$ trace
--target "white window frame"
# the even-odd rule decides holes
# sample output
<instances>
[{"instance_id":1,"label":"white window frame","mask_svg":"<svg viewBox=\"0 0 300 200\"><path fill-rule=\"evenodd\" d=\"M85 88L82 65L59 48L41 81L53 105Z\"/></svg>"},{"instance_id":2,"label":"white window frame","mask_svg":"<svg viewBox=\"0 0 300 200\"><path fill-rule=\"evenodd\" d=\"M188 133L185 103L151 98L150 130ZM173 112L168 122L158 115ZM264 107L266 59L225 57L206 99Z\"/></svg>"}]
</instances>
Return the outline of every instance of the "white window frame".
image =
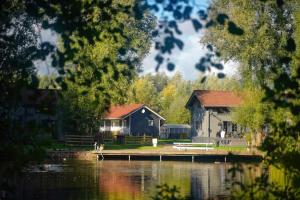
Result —
<instances>
[{"instance_id":1,"label":"white window frame","mask_svg":"<svg viewBox=\"0 0 300 200\"><path fill-rule=\"evenodd\" d=\"M154 126L154 120L148 120L148 126Z\"/></svg>"}]
</instances>

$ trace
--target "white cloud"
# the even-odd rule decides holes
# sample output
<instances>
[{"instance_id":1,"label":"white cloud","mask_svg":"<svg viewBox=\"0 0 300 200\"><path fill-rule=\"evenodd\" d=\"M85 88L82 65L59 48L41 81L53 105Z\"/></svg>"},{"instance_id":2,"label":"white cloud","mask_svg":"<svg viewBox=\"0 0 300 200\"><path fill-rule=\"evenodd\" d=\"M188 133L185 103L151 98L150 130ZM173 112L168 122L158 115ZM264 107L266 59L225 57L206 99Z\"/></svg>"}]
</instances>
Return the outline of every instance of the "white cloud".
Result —
<instances>
[{"instance_id":1,"label":"white cloud","mask_svg":"<svg viewBox=\"0 0 300 200\"><path fill-rule=\"evenodd\" d=\"M51 63L52 61L51 57L48 55L45 61L41 60L38 60L34 61L34 64L38 74L41 75L48 75L54 73L56 73L56 69L52 67ZM58 37L56 33L53 31L49 29L42 29L40 33L41 38L39 38L40 42L48 42L55 46L56 46L57 41Z\"/></svg>"},{"instance_id":2,"label":"white cloud","mask_svg":"<svg viewBox=\"0 0 300 200\"><path fill-rule=\"evenodd\" d=\"M162 65L159 70L159 72L165 72L166 74L171 76L178 71L182 74L185 79L192 80L196 79L201 73L200 71L195 68L195 65L208 51L204 45L200 43L201 38L203 35L203 31L199 32L195 32L191 22L184 22L179 26L183 33L179 38L184 42L184 47L182 51L176 49L169 57L170 61L174 63L176 66L175 70L171 72L167 70L166 66ZM144 60L142 66L143 70L144 70L142 74L151 73L156 73L155 69L157 64L154 58L155 58L157 52L153 46L152 47L149 54ZM222 72L229 76L236 74L238 64L232 61L225 63L223 61L224 68ZM209 73L215 73L218 71L214 69Z\"/></svg>"}]
</instances>

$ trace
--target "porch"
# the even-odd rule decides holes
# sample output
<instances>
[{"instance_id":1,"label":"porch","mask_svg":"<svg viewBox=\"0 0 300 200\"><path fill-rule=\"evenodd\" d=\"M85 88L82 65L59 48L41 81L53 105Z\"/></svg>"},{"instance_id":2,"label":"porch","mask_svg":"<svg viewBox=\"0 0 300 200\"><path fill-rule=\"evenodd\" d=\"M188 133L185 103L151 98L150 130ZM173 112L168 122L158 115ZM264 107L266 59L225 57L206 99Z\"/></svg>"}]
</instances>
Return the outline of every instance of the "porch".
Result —
<instances>
[{"instance_id":1,"label":"porch","mask_svg":"<svg viewBox=\"0 0 300 200\"><path fill-rule=\"evenodd\" d=\"M103 132L113 132L122 135L129 135L130 133L130 126L128 120L121 120L118 119L114 120L102 120L100 123L100 131Z\"/></svg>"}]
</instances>

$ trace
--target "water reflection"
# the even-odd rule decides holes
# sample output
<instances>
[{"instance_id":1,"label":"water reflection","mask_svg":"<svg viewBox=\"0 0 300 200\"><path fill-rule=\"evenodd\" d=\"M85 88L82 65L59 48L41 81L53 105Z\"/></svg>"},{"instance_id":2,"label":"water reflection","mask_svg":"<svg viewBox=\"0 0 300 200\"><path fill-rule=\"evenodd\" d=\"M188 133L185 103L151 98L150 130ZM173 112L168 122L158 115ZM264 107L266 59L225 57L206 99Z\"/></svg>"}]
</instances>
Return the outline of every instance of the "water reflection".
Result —
<instances>
[{"instance_id":1,"label":"water reflection","mask_svg":"<svg viewBox=\"0 0 300 200\"><path fill-rule=\"evenodd\" d=\"M232 166L224 163L214 164L216 163L210 163L168 162L166 161L161 162L155 161L108 161L98 162L76 161L64 162L61 166L63 170L58 172L54 171L42 172L27 172L19 189L20 199L93 199L116 200L133 200L150 199L155 195L156 189L156 185L161 184L175 185L179 187L182 195L191 197L191 199L212 199L224 196L228 196L231 192L225 189L231 184L225 181L229 177L228 170ZM248 179L247 174L239 174L238 180L243 181Z\"/></svg>"}]
</instances>

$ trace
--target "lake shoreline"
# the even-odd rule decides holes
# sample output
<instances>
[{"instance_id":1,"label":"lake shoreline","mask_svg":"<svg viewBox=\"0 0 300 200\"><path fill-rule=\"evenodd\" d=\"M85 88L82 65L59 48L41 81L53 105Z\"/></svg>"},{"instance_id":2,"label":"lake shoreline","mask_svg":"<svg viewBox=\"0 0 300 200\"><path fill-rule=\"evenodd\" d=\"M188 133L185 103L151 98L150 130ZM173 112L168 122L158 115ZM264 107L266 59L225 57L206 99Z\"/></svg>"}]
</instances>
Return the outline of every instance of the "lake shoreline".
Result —
<instances>
[{"instance_id":1,"label":"lake shoreline","mask_svg":"<svg viewBox=\"0 0 300 200\"><path fill-rule=\"evenodd\" d=\"M211 162L261 162L263 158L263 153L257 150L249 151L235 151L213 150L177 150L170 148L163 147L165 148L149 149L145 150L135 149L109 150L104 150L101 152L93 150L88 151L72 150L63 150L47 151L47 159L52 160L76 159L83 160L102 160L102 153L104 160L150 160L169 161L176 160L180 161Z\"/></svg>"}]
</instances>

